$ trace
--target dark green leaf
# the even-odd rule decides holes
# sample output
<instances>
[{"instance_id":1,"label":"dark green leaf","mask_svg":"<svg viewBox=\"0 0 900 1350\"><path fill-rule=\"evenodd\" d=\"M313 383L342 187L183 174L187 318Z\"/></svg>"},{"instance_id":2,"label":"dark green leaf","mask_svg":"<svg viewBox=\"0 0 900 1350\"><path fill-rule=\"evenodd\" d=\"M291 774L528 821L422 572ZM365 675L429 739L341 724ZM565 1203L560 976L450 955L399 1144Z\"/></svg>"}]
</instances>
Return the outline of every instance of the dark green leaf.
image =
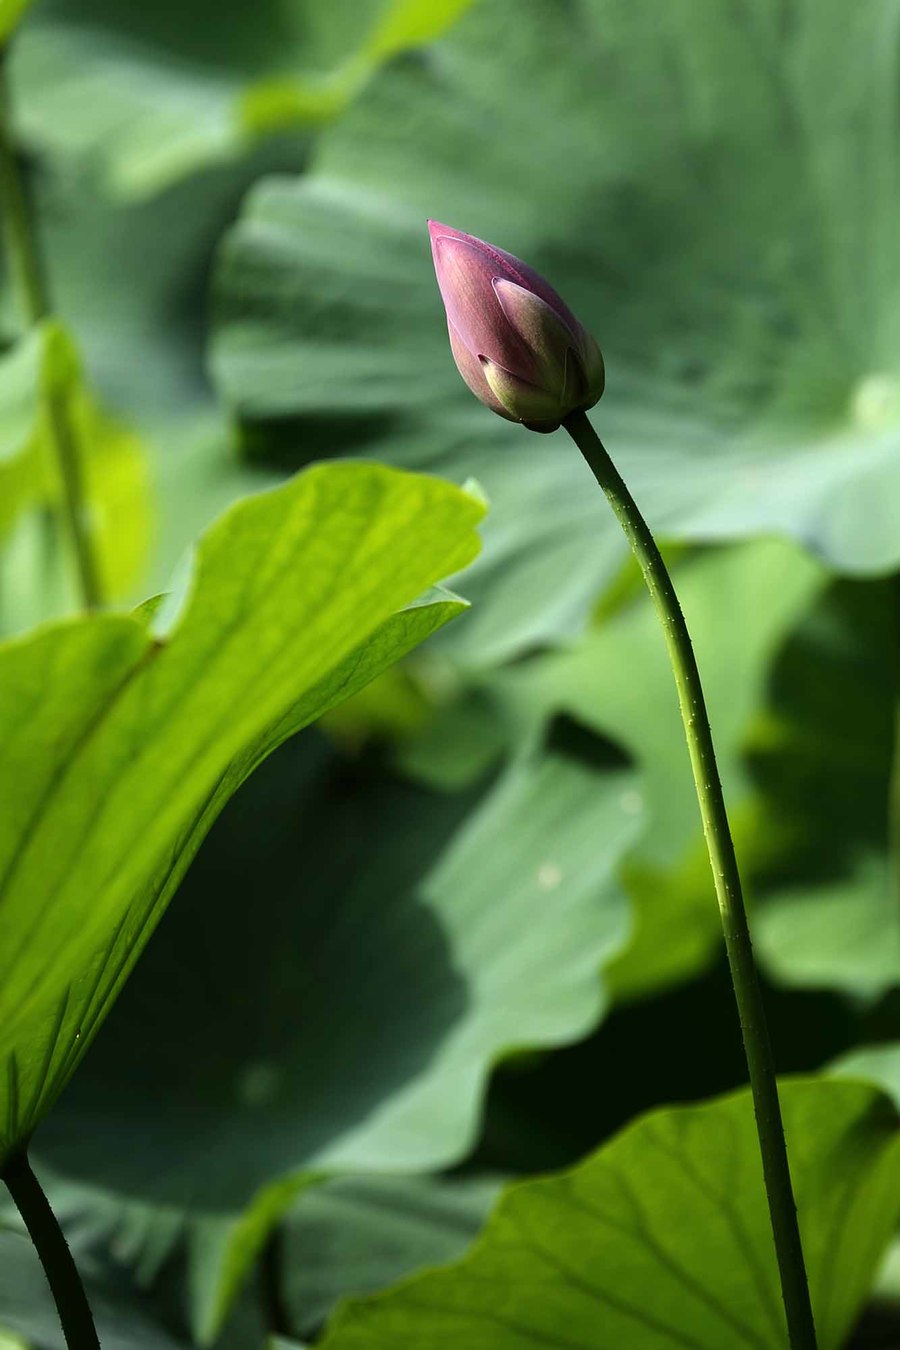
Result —
<instances>
[{"instance_id":1,"label":"dark green leaf","mask_svg":"<svg viewBox=\"0 0 900 1350\"><path fill-rule=\"evenodd\" d=\"M40 1135L41 1155L60 1173L139 1199L233 1217L248 1202L271 1206L269 1186L335 1172L432 1170L459 1158L472 1146L486 1073L498 1056L517 1048L569 1042L594 1026L605 1002L599 973L627 936L627 911L615 871L640 822L628 806L634 778L626 768L597 779L589 766L558 754L515 766L479 801L426 792L327 751L315 737L286 748L236 801L188 877L183 893L76 1082ZM114 1151L107 1145L124 1130L135 1147ZM224 921L210 929L209 895ZM219 1054L208 1051L213 1027Z\"/></svg>"},{"instance_id":2,"label":"dark green leaf","mask_svg":"<svg viewBox=\"0 0 900 1350\"><path fill-rule=\"evenodd\" d=\"M178 901L83 1068L35 1142L55 1171L129 1199L189 1212L195 1328L206 1337L215 1329L268 1231L302 1186L329 1173L427 1171L457 1160L473 1146L487 1073L498 1058L516 1049L569 1042L592 1029L606 1004L600 974L628 937L627 910L615 872L640 823L630 806L634 779L628 769L598 777L589 765L556 753L514 767L479 801L415 789L369 763L339 759L313 736L285 748L236 799L191 870ZM210 926L210 896L215 896L217 923ZM113 1146L125 1134L132 1142L128 1151Z\"/></svg>"},{"instance_id":3,"label":"dark green leaf","mask_svg":"<svg viewBox=\"0 0 900 1350\"><path fill-rule=\"evenodd\" d=\"M706 1104L654 1112L634 1124L572 1172L514 1187L506 1193L472 1253L456 1266L420 1277L385 1295L344 1305L323 1343L323 1350L364 1350L369 1346L438 1350L451 1343L460 1350L532 1350L536 1346L599 1350L618 1345L633 1350L721 1350L725 1346L785 1350L787 1341L749 1093L744 1092ZM786 1124L820 1350L838 1350L867 1295L900 1211L900 1141L895 1110L869 1085L798 1079L782 1084Z\"/></svg>"}]
</instances>

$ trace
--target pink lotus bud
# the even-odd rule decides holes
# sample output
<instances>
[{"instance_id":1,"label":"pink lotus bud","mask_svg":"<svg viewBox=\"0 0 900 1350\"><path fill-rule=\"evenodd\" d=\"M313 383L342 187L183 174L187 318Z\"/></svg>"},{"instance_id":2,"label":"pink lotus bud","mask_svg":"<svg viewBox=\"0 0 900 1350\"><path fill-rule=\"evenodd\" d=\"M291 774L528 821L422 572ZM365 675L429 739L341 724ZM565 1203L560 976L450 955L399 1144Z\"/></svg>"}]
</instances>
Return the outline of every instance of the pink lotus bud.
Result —
<instances>
[{"instance_id":1,"label":"pink lotus bud","mask_svg":"<svg viewBox=\"0 0 900 1350\"><path fill-rule=\"evenodd\" d=\"M451 349L458 368L467 386L491 411L536 431L553 432L568 414L594 406L604 390L604 364L598 345L545 280L512 255L477 238L429 220L434 266L447 317Z\"/></svg>"}]
</instances>

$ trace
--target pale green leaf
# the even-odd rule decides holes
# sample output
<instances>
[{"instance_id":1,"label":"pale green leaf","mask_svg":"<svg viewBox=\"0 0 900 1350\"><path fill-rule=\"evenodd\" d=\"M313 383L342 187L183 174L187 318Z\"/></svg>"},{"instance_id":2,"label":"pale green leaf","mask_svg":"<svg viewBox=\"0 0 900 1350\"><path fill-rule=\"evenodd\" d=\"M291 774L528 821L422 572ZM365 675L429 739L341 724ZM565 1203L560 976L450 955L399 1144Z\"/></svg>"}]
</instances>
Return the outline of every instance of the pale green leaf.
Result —
<instances>
[{"instance_id":1,"label":"pale green leaf","mask_svg":"<svg viewBox=\"0 0 900 1350\"><path fill-rule=\"evenodd\" d=\"M838 988L858 998L875 999L900 982L900 925L895 880L900 860L890 854L897 837L888 817L895 748L896 664L896 582L840 582L829 588L789 638L770 673L770 704L754 748L753 767L761 809L758 828L772 855L754 882L759 905L754 921L757 951L769 974L781 983L809 988Z\"/></svg>"},{"instance_id":2,"label":"pale green leaf","mask_svg":"<svg viewBox=\"0 0 900 1350\"><path fill-rule=\"evenodd\" d=\"M270 0L249 9L233 0L223 5L195 4L188 9L165 0L139 12L125 0L93 0L86 4L57 0L44 6L22 35L13 62L14 89L22 133L31 144L55 157L97 169L111 193L129 200L149 196L202 169L241 158L263 132L315 128L340 114L382 62L445 31L472 0L330 0L327 8L312 0L296 0L289 7Z\"/></svg>"},{"instance_id":3,"label":"pale green leaf","mask_svg":"<svg viewBox=\"0 0 900 1350\"><path fill-rule=\"evenodd\" d=\"M0 823L0 1052L5 1069L0 1100L0 1153L5 1155L28 1136L73 1072L216 815L242 780L281 741L360 686L460 608L452 602L401 609L444 573L463 565L475 553L480 504L446 483L372 466L333 465L311 470L282 488L247 500L231 510L203 539L186 605L172 631L158 640L140 618L107 613L49 626L0 650L0 794L8 805Z\"/></svg>"},{"instance_id":4,"label":"pale green leaf","mask_svg":"<svg viewBox=\"0 0 900 1350\"><path fill-rule=\"evenodd\" d=\"M656 613L642 587L633 598L575 642L552 654L499 671L487 685L499 697L503 720L535 728L549 715L564 711L627 747L640 766L639 790L649 823L629 857L624 877L637 914L633 942L610 972L616 994L629 997L678 980L709 961L722 935L671 668ZM780 644L825 584L822 570L793 547L774 541L760 541L681 560L672 569L702 672L722 779L742 862L749 871L761 842L754 827L757 814L754 786L740 754L751 727L764 706L767 669Z\"/></svg>"}]
</instances>

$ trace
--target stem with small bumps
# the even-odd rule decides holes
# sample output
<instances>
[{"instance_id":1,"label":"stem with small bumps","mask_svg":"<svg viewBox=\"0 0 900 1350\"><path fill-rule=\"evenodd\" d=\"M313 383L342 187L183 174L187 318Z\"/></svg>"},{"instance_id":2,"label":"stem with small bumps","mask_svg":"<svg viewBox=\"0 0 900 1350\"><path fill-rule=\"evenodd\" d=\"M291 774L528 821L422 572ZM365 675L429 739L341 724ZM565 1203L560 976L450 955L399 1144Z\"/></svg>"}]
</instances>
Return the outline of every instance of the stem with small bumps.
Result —
<instances>
[{"instance_id":1,"label":"stem with small bumps","mask_svg":"<svg viewBox=\"0 0 900 1350\"><path fill-rule=\"evenodd\" d=\"M70 1250L45 1194L30 1165L26 1153L22 1152L7 1161L1 1174L26 1226L44 1270L54 1299L68 1350L101 1350L88 1301Z\"/></svg>"},{"instance_id":2,"label":"stem with small bumps","mask_svg":"<svg viewBox=\"0 0 900 1350\"><path fill-rule=\"evenodd\" d=\"M707 709L691 640L674 586L652 534L629 491L584 411L571 414L562 423L580 450L621 525L641 569L662 626L674 675L719 907L744 1044L791 1350L816 1350L816 1335L783 1127L774 1062L739 875L716 759Z\"/></svg>"}]
</instances>

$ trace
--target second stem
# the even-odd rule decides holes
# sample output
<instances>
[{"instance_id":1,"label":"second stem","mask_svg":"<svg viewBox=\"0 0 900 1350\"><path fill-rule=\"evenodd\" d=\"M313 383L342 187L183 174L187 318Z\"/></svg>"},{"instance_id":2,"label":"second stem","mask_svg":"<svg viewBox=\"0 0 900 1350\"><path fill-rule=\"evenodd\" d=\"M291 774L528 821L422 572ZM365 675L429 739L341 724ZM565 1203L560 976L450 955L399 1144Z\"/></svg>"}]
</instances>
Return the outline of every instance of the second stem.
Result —
<instances>
[{"instance_id":1,"label":"second stem","mask_svg":"<svg viewBox=\"0 0 900 1350\"><path fill-rule=\"evenodd\" d=\"M35 228L10 129L9 101L6 77L6 51L0 48L0 203L11 268L16 280L28 324L35 325L50 317L51 309L35 237ZM93 546L87 512L81 458L68 394L56 380L48 380L43 398L48 437L53 449L59 472L61 512L70 538L77 573L81 600L86 609L96 609L103 601L98 563Z\"/></svg>"},{"instance_id":2,"label":"second stem","mask_svg":"<svg viewBox=\"0 0 900 1350\"><path fill-rule=\"evenodd\" d=\"M816 1336L784 1134L775 1069L738 870L700 677L688 629L671 579L652 534L629 491L585 413L572 413L563 423L591 469L625 533L641 569L661 623L674 674L721 918L744 1044L791 1350L816 1350Z\"/></svg>"}]
</instances>

